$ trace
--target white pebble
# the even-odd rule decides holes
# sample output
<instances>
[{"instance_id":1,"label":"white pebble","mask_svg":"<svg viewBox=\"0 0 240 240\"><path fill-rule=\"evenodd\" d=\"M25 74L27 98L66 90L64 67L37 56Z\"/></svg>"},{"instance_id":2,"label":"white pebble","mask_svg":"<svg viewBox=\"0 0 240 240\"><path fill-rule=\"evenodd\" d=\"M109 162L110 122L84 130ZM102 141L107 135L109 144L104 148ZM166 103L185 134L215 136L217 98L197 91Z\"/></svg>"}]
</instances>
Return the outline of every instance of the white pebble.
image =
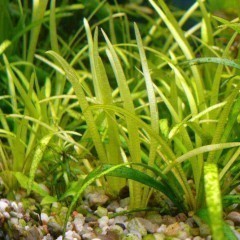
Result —
<instances>
[{"instance_id":1,"label":"white pebble","mask_svg":"<svg viewBox=\"0 0 240 240\"><path fill-rule=\"evenodd\" d=\"M18 218L11 218L10 220L12 224L17 225L18 225L19 221L18 222Z\"/></svg>"},{"instance_id":2,"label":"white pebble","mask_svg":"<svg viewBox=\"0 0 240 240\"><path fill-rule=\"evenodd\" d=\"M14 211L18 212L19 209L17 203L16 202L12 202L11 205L11 206L14 210Z\"/></svg>"},{"instance_id":3,"label":"white pebble","mask_svg":"<svg viewBox=\"0 0 240 240\"><path fill-rule=\"evenodd\" d=\"M92 232L87 232L89 233L84 233L82 236L83 239L92 239L94 238L92 237L96 235Z\"/></svg>"},{"instance_id":4,"label":"white pebble","mask_svg":"<svg viewBox=\"0 0 240 240\"><path fill-rule=\"evenodd\" d=\"M113 225L114 223L114 219L112 218L110 219L109 219L108 223L109 225Z\"/></svg>"},{"instance_id":5,"label":"white pebble","mask_svg":"<svg viewBox=\"0 0 240 240\"><path fill-rule=\"evenodd\" d=\"M116 208L116 213L120 212L125 211L125 209L120 207L118 208Z\"/></svg>"},{"instance_id":6,"label":"white pebble","mask_svg":"<svg viewBox=\"0 0 240 240\"><path fill-rule=\"evenodd\" d=\"M29 227L28 225L24 227L25 230L29 230L30 229L30 225Z\"/></svg>"},{"instance_id":7,"label":"white pebble","mask_svg":"<svg viewBox=\"0 0 240 240\"><path fill-rule=\"evenodd\" d=\"M108 225L109 218L106 216L101 217L99 220L98 218L99 227L102 228L103 228L103 227Z\"/></svg>"},{"instance_id":8,"label":"white pebble","mask_svg":"<svg viewBox=\"0 0 240 240\"><path fill-rule=\"evenodd\" d=\"M41 222L42 220L43 224L47 224L49 220L49 218L47 214L45 213L41 213L40 218L41 216Z\"/></svg>"},{"instance_id":9,"label":"white pebble","mask_svg":"<svg viewBox=\"0 0 240 240\"><path fill-rule=\"evenodd\" d=\"M10 214L7 212L3 212L4 217L8 219L10 218Z\"/></svg>"},{"instance_id":10,"label":"white pebble","mask_svg":"<svg viewBox=\"0 0 240 240\"><path fill-rule=\"evenodd\" d=\"M17 213L17 217L20 219L23 218L23 214L21 213Z\"/></svg>"},{"instance_id":11,"label":"white pebble","mask_svg":"<svg viewBox=\"0 0 240 240\"><path fill-rule=\"evenodd\" d=\"M85 220L85 219L82 214L80 214L74 219L73 223L75 227L75 228L79 234L83 229L83 227Z\"/></svg>"},{"instance_id":12,"label":"white pebble","mask_svg":"<svg viewBox=\"0 0 240 240\"><path fill-rule=\"evenodd\" d=\"M165 226L164 224L160 226L157 230L158 233L164 233L166 230L166 224Z\"/></svg>"},{"instance_id":13,"label":"white pebble","mask_svg":"<svg viewBox=\"0 0 240 240\"><path fill-rule=\"evenodd\" d=\"M109 229L109 226L103 226L102 229L102 234L105 235L107 234L107 230Z\"/></svg>"},{"instance_id":14,"label":"white pebble","mask_svg":"<svg viewBox=\"0 0 240 240\"><path fill-rule=\"evenodd\" d=\"M73 224L72 223L68 221L66 225L66 230L68 231L73 229Z\"/></svg>"},{"instance_id":15,"label":"white pebble","mask_svg":"<svg viewBox=\"0 0 240 240\"><path fill-rule=\"evenodd\" d=\"M8 204L6 202L2 201L0 201L0 212L2 212L3 213L8 206Z\"/></svg>"}]
</instances>

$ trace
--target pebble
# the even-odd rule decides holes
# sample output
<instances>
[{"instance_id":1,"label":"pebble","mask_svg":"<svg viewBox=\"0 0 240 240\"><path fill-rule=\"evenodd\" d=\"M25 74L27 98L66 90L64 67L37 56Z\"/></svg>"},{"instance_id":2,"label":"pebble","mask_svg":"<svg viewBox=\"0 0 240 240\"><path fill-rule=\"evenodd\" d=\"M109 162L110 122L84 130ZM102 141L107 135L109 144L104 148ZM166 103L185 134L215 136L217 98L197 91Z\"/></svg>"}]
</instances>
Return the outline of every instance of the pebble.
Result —
<instances>
[{"instance_id":1,"label":"pebble","mask_svg":"<svg viewBox=\"0 0 240 240\"><path fill-rule=\"evenodd\" d=\"M110 218L106 215L109 213L118 213L127 210L127 205L115 200L107 206L99 204L96 200L94 204L90 206L89 198L87 198L72 214L67 224L67 230L64 236L66 240L141 240L162 240L166 239L177 240L210 240L211 238L209 227L203 223L196 222L193 216L180 213L174 217L169 215L162 216L156 212L148 212L145 217L143 214L137 216L131 215L123 215ZM25 203L14 201L12 202L5 199L0 199L0 239L5 239L48 240L63 240L62 231L67 209L63 204L55 203L48 207L44 206L44 210L39 214L34 206L35 203L33 199L29 201L31 208ZM240 238L238 230L240 223L240 213L236 211L232 211L227 216L225 222L231 225L238 240ZM85 209L83 214L79 213L80 209ZM100 190L99 194L105 195ZM13 238L12 234L16 235Z\"/></svg>"},{"instance_id":2,"label":"pebble","mask_svg":"<svg viewBox=\"0 0 240 240\"><path fill-rule=\"evenodd\" d=\"M86 192L84 196L88 201L90 207L91 206L101 206L105 204L109 199L109 198L105 193L103 189L99 189L93 188L90 186Z\"/></svg>"},{"instance_id":3,"label":"pebble","mask_svg":"<svg viewBox=\"0 0 240 240\"><path fill-rule=\"evenodd\" d=\"M74 219L73 223L74 227L78 233L82 232L83 231L83 227L85 222L85 217L81 214L77 214Z\"/></svg>"},{"instance_id":4,"label":"pebble","mask_svg":"<svg viewBox=\"0 0 240 240\"><path fill-rule=\"evenodd\" d=\"M45 213L41 213L40 216L42 223L45 225L48 223L49 219L48 215Z\"/></svg>"},{"instance_id":5,"label":"pebble","mask_svg":"<svg viewBox=\"0 0 240 240\"><path fill-rule=\"evenodd\" d=\"M235 211L230 212L227 216L227 219L232 221L233 223L234 221L234 225L240 225L240 213Z\"/></svg>"},{"instance_id":6,"label":"pebble","mask_svg":"<svg viewBox=\"0 0 240 240\"><path fill-rule=\"evenodd\" d=\"M0 203L0 212L2 212L3 213L6 209L8 207L8 203L7 203L3 200L1 200Z\"/></svg>"},{"instance_id":7,"label":"pebble","mask_svg":"<svg viewBox=\"0 0 240 240\"><path fill-rule=\"evenodd\" d=\"M130 233L133 233L137 235L143 236L147 235L147 231L146 228L141 222L138 218L134 218L130 220L127 225L127 229L128 229Z\"/></svg>"}]
</instances>

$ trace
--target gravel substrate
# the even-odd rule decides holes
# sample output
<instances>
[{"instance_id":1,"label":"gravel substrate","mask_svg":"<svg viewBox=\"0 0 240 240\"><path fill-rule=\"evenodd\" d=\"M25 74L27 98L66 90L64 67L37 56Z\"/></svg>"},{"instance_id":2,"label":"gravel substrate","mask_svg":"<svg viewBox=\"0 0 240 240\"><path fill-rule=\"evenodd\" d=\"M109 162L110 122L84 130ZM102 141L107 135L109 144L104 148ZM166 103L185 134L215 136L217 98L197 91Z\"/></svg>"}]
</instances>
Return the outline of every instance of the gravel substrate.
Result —
<instances>
[{"instance_id":1,"label":"gravel substrate","mask_svg":"<svg viewBox=\"0 0 240 240\"><path fill-rule=\"evenodd\" d=\"M175 240L179 239L186 240L192 240L211 239L210 231L207 225L203 223L200 219L190 213L188 215L181 213L174 216L166 215L162 216L158 211L149 211L144 213L122 215L111 217L115 213L119 213L127 210L128 202L128 197L120 200L109 201L108 197L102 190L94 192L90 192L85 196L85 200L76 209L72 214L67 225L67 229L65 239L70 240L121 240L137 240L141 239L146 240ZM64 220L67 212L67 208L59 203L54 203L50 206L45 206L41 207L41 212L36 206L38 205L34 199L27 198L19 202L0 199L0 239L11 239L44 240L63 239L62 233ZM238 240L240 238L240 215L239 211L232 211L226 215L226 222L233 228Z\"/></svg>"}]
</instances>

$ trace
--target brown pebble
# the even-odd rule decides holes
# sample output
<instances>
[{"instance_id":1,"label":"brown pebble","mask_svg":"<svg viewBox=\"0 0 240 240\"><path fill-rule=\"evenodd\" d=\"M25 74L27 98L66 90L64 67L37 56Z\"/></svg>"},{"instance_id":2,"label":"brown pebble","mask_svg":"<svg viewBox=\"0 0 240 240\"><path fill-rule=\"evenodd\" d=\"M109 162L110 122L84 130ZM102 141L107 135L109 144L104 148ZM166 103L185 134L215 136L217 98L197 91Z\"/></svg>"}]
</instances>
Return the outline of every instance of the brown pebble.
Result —
<instances>
[{"instance_id":1,"label":"brown pebble","mask_svg":"<svg viewBox=\"0 0 240 240\"><path fill-rule=\"evenodd\" d=\"M166 215L162 217L162 223L168 225L172 224L176 222L176 218L168 215Z\"/></svg>"},{"instance_id":2,"label":"brown pebble","mask_svg":"<svg viewBox=\"0 0 240 240\"><path fill-rule=\"evenodd\" d=\"M176 217L176 220L179 222L185 222L187 220L187 216L183 213L179 213Z\"/></svg>"},{"instance_id":3,"label":"brown pebble","mask_svg":"<svg viewBox=\"0 0 240 240\"><path fill-rule=\"evenodd\" d=\"M178 222L174 222L176 223L171 224L168 226L167 227L165 233L167 236L177 236L181 230L181 227L179 223Z\"/></svg>"},{"instance_id":4,"label":"brown pebble","mask_svg":"<svg viewBox=\"0 0 240 240\"><path fill-rule=\"evenodd\" d=\"M234 225L240 225L240 213L235 211L230 212L227 216L227 219L233 221L234 223Z\"/></svg>"}]
</instances>

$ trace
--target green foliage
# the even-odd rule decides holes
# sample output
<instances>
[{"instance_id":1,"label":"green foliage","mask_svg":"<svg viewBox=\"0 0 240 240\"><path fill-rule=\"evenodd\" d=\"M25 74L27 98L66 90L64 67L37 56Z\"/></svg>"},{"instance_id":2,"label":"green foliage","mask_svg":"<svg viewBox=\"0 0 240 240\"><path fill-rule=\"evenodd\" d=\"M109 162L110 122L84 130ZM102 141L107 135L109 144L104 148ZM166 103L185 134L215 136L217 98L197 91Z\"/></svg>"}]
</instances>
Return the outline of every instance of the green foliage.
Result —
<instances>
[{"instance_id":1,"label":"green foliage","mask_svg":"<svg viewBox=\"0 0 240 240\"><path fill-rule=\"evenodd\" d=\"M240 123L239 71L240 65L232 48L238 42L239 22L210 16L204 1L198 1L180 17L177 13L171 11L163 0L149 0L145 6L142 1L134 1L128 4L122 2L116 5L105 1L80 1L76 5L69 1L34 1L32 5L28 5L28 1L9 1L5 0L0 3L3 13L0 18L6 19L5 25L0 21L0 74L1 79L0 114L0 175L6 187L6 195L14 197L14 192L21 188L25 189L29 195L34 192L42 197L42 204L50 204L54 201L64 201L69 205L68 216L88 185L95 184L102 186L115 197L121 188L128 184L130 192L130 208L145 208L149 201L153 188L163 193L181 211L189 211L200 212L207 208L202 217L208 215L210 219L209 223L214 239L231 239L231 230L226 228L222 220L222 212L234 203L239 203L239 196L231 193L239 183ZM194 17L197 21L191 28L183 30L184 25ZM50 193L45 192L37 183L42 183L50 189ZM51 151L52 145L55 152L62 148L62 154L54 155ZM79 11L87 18L79 20ZM9 6L13 6L17 9L14 13ZM128 18L136 20L134 24ZM218 41L224 38L226 42Z\"/></svg>"}]
</instances>

